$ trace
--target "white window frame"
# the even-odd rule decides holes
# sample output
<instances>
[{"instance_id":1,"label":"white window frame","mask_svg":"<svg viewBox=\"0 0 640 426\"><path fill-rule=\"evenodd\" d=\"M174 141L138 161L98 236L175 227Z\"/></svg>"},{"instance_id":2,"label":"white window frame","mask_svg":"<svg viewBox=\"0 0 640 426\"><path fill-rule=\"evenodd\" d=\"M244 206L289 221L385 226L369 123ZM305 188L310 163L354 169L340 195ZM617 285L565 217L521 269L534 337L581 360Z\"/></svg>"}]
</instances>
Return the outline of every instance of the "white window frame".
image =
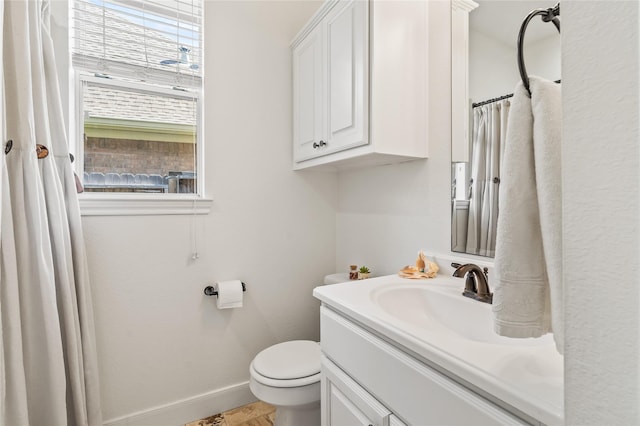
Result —
<instances>
[{"instance_id":1,"label":"white window frame","mask_svg":"<svg viewBox=\"0 0 640 426\"><path fill-rule=\"evenodd\" d=\"M70 118L70 130L69 147L75 158L73 165L78 176L82 177L84 173L84 138L83 83L85 82L118 88L135 90L149 93L189 99L197 98L196 133L196 193L143 193L137 192L125 193L85 192L78 195L79 203L82 216L182 215L197 215L210 213L213 200L205 195L205 187L206 175L205 171L204 122L204 107L203 84L197 89L188 87L188 92L121 79L95 77L86 72L74 69L70 62L72 86L70 111L74 111ZM70 13L69 20L73 18Z\"/></svg>"},{"instance_id":2,"label":"white window frame","mask_svg":"<svg viewBox=\"0 0 640 426\"><path fill-rule=\"evenodd\" d=\"M87 82L110 87L135 90L153 94L159 94L188 99L197 99L196 136L196 192L187 194L171 193L140 193L136 192L124 193L85 192L79 195L79 199L82 215L98 216L121 215L208 214L213 200L204 198L205 186L203 128L203 100L202 93L193 91L185 93L167 88L147 86L126 81L96 77L80 72L75 72L75 111L74 115L75 127L72 151L74 153L76 173L81 177L84 172L84 142L83 83Z\"/></svg>"}]
</instances>

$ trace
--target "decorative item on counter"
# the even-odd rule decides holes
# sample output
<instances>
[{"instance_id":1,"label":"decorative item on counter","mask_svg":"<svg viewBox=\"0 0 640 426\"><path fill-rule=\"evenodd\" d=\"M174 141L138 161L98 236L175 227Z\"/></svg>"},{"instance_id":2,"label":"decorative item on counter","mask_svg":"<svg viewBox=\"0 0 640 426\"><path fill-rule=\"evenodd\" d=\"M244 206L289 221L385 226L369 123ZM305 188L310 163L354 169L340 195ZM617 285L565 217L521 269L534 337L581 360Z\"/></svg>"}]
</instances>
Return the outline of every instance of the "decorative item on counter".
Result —
<instances>
[{"instance_id":1,"label":"decorative item on counter","mask_svg":"<svg viewBox=\"0 0 640 426\"><path fill-rule=\"evenodd\" d=\"M357 274L358 278L358 280L361 280L369 278L370 272L369 268L365 266L361 266Z\"/></svg>"},{"instance_id":2,"label":"decorative item on counter","mask_svg":"<svg viewBox=\"0 0 640 426\"><path fill-rule=\"evenodd\" d=\"M400 277L412 279L425 279L432 278L436 277L439 268L437 264L429 260L426 256L422 250L418 253L418 257L415 263L415 266L407 266L402 269L398 274Z\"/></svg>"},{"instance_id":3,"label":"decorative item on counter","mask_svg":"<svg viewBox=\"0 0 640 426\"><path fill-rule=\"evenodd\" d=\"M358 276L357 265L350 265L349 280L357 280L358 278Z\"/></svg>"}]
</instances>

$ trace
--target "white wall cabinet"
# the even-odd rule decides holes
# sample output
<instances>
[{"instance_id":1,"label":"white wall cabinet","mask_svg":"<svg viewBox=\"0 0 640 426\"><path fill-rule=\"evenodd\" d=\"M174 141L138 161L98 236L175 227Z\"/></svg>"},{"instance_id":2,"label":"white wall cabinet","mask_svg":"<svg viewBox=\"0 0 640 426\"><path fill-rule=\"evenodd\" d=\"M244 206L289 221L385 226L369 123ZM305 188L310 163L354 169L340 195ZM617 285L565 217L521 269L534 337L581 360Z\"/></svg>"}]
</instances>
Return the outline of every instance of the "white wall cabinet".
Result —
<instances>
[{"instance_id":1,"label":"white wall cabinet","mask_svg":"<svg viewBox=\"0 0 640 426\"><path fill-rule=\"evenodd\" d=\"M516 425L539 424L535 422L529 423L409 354L383 340L346 317L322 305L321 310L321 345L323 354L322 369L322 422L323 426L366 425L399 425L408 424L425 426L436 425Z\"/></svg>"},{"instance_id":2,"label":"white wall cabinet","mask_svg":"<svg viewBox=\"0 0 640 426\"><path fill-rule=\"evenodd\" d=\"M297 161L302 161L361 145L367 143L368 117L365 116L366 106L368 77L365 72L365 64L367 49L368 3L361 1L346 1L339 3L329 10L322 22L314 26L310 33L293 48L294 84L294 156Z\"/></svg>"},{"instance_id":3,"label":"white wall cabinet","mask_svg":"<svg viewBox=\"0 0 640 426\"><path fill-rule=\"evenodd\" d=\"M385 164L427 157L428 41L429 2L399 1L334 0L326 2L292 42L293 72L293 169L300 169L317 166L336 169L365 165Z\"/></svg>"}]
</instances>

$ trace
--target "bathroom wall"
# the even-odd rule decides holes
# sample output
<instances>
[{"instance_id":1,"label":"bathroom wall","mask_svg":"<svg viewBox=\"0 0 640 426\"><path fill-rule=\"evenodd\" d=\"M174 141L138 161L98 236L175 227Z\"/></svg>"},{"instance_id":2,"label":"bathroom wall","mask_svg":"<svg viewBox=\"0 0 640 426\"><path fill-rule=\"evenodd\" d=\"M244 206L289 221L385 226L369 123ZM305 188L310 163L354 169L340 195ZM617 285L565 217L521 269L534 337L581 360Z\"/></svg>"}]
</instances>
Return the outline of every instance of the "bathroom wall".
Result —
<instances>
[{"instance_id":1,"label":"bathroom wall","mask_svg":"<svg viewBox=\"0 0 640 426\"><path fill-rule=\"evenodd\" d=\"M563 223L566 339L565 356L565 392L566 424L595 425L640 425L640 366L639 362L640 308L640 281L638 277L640 260L640 137L638 118L640 114L639 4L635 1L591 2L570 0L562 2L563 100Z\"/></svg>"},{"instance_id":2,"label":"bathroom wall","mask_svg":"<svg viewBox=\"0 0 640 426\"><path fill-rule=\"evenodd\" d=\"M527 71L529 75L534 75L542 77L552 81L561 79L562 75L561 70L561 36L554 32L554 35L528 44L525 49L525 58Z\"/></svg>"},{"instance_id":3,"label":"bathroom wall","mask_svg":"<svg viewBox=\"0 0 640 426\"><path fill-rule=\"evenodd\" d=\"M450 253L450 180L451 166L450 141L451 137L450 94L450 7L448 1L431 1L430 6L430 27L438 37L432 37L429 41L430 62L429 93L429 158L400 164L345 171L339 174L337 226L336 270L346 271L349 264L368 265L375 275L392 274L408 264L413 264L420 248L432 253ZM475 258L470 255L462 255L469 258Z\"/></svg>"},{"instance_id":4,"label":"bathroom wall","mask_svg":"<svg viewBox=\"0 0 640 426\"><path fill-rule=\"evenodd\" d=\"M214 200L211 214L204 216L83 217L94 299L104 418L107 424L179 424L241 405L254 399L247 387L249 363L258 351L274 343L292 339L319 339L319 304L310 294L325 274L334 272L337 177L331 174L295 172L291 170L291 65L289 42L318 7L320 2L206 1L205 122L206 179L207 195ZM214 281L239 278L247 284L244 309L217 311L214 299L203 296L203 288ZM195 249L200 258L191 259Z\"/></svg>"},{"instance_id":5,"label":"bathroom wall","mask_svg":"<svg viewBox=\"0 0 640 426\"><path fill-rule=\"evenodd\" d=\"M492 98L512 93L516 85L520 80L520 74L517 66L514 43L510 45L477 31L471 30L469 42L470 47L469 62L469 96L475 103ZM531 41L526 44L525 55L527 70L530 75L538 75L550 80L556 80L561 78L561 71L560 38L554 33L552 36L535 41Z\"/></svg>"},{"instance_id":6,"label":"bathroom wall","mask_svg":"<svg viewBox=\"0 0 640 426\"><path fill-rule=\"evenodd\" d=\"M470 30L469 41L469 94L474 103L511 93L520 78L515 60L513 47L477 31Z\"/></svg>"},{"instance_id":7,"label":"bathroom wall","mask_svg":"<svg viewBox=\"0 0 640 426\"><path fill-rule=\"evenodd\" d=\"M431 2L430 7L430 23L436 34L446 35L436 39L430 38L430 64L438 64L430 69L429 82L429 158L405 163L339 172L337 227L336 270L346 271L349 264L367 265L375 275L390 274L415 261L417 252L421 249L442 253L449 252L450 242L450 84L449 2Z\"/></svg>"}]
</instances>

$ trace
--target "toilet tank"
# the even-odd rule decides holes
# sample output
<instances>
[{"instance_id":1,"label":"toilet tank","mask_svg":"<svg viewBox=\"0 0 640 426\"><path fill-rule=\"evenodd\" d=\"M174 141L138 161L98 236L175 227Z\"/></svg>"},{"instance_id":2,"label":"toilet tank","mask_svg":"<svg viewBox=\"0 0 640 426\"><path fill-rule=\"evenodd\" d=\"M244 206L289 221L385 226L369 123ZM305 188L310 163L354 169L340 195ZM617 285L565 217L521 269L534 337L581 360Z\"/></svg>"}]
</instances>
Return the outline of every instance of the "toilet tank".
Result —
<instances>
[{"instance_id":1,"label":"toilet tank","mask_svg":"<svg viewBox=\"0 0 640 426\"><path fill-rule=\"evenodd\" d=\"M349 281L349 273L336 273L334 274L326 275L324 278L324 283L325 285L341 283L344 282Z\"/></svg>"}]
</instances>

